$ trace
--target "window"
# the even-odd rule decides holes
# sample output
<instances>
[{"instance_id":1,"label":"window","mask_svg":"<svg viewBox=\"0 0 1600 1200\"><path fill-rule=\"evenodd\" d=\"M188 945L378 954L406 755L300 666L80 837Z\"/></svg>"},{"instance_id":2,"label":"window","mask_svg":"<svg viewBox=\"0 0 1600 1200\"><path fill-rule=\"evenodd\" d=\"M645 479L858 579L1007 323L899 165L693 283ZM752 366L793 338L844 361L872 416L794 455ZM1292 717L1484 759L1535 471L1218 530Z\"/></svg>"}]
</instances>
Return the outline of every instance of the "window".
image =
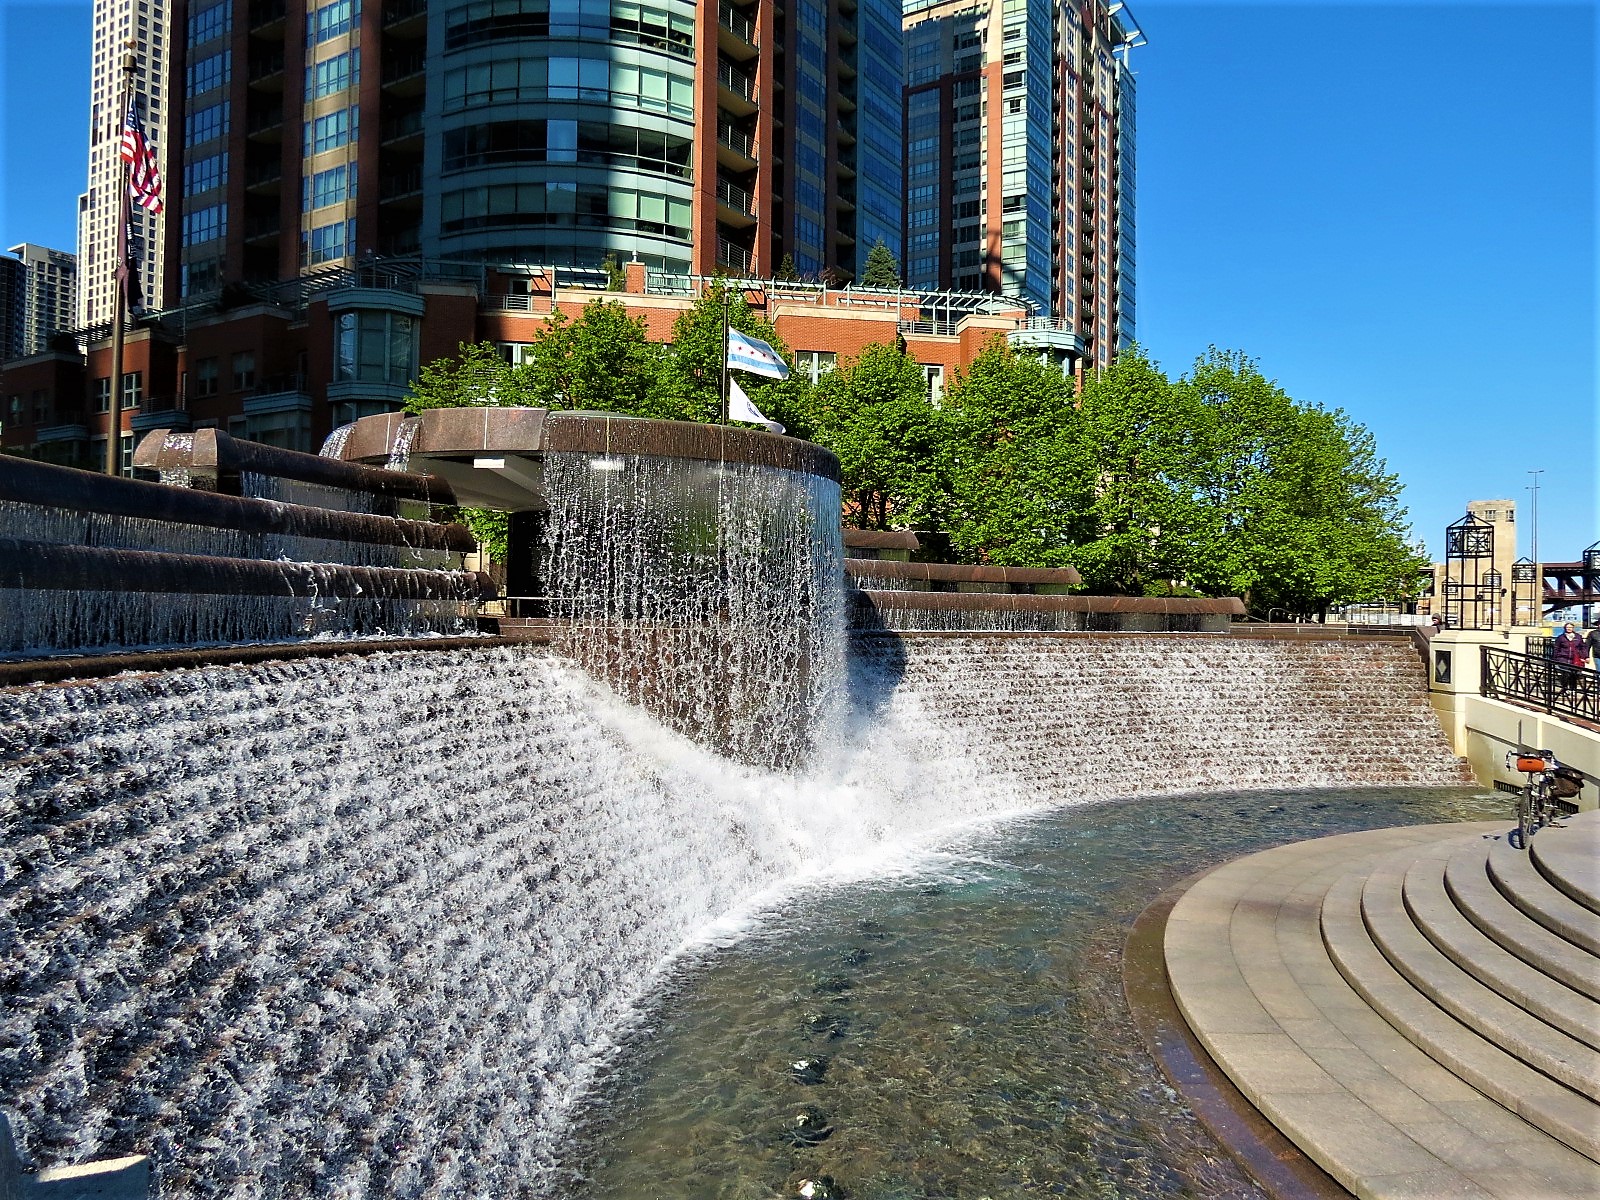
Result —
<instances>
[{"instance_id":1,"label":"window","mask_svg":"<svg viewBox=\"0 0 1600 1200\"><path fill-rule=\"evenodd\" d=\"M347 51L326 60L309 65L306 72L306 100L314 100L343 90L360 83L360 57L353 51Z\"/></svg>"},{"instance_id":2,"label":"window","mask_svg":"<svg viewBox=\"0 0 1600 1200\"><path fill-rule=\"evenodd\" d=\"M228 153L224 152L191 161L185 165L185 197L192 197L198 193L224 186L227 178Z\"/></svg>"},{"instance_id":3,"label":"window","mask_svg":"<svg viewBox=\"0 0 1600 1200\"><path fill-rule=\"evenodd\" d=\"M183 245L194 245L225 237L227 230L227 209L225 205L218 204L186 212L184 216Z\"/></svg>"},{"instance_id":4,"label":"window","mask_svg":"<svg viewBox=\"0 0 1600 1200\"><path fill-rule=\"evenodd\" d=\"M124 476L131 476L133 469L133 460L135 445L135 436L129 433L120 434L119 445L119 466L120 474Z\"/></svg>"},{"instance_id":5,"label":"window","mask_svg":"<svg viewBox=\"0 0 1600 1200\"><path fill-rule=\"evenodd\" d=\"M102 377L95 380L95 412L100 413L108 413L110 409L111 390L109 377Z\"/></svg>"},{"instance_id":6,"label":"window","mask_svg":"<svg viewBox=\"0 0 1600 1200\"><path fill-rule=\"evenodd\" d=\"M937 406L942 400L944 392L944 366L940 364L921 364L923 373L929 389L930 401Z\"/></svg>"},{"instance_id":7,"label":"window","mask_svg":"<svg viewBox=\"0 0 1600 1200\"><path fill-rule=\"evenodd\" d=\"M337 381L357 381L403 385L411 382L415 371L417 322L413 317L400 313L364 310L340 312L336 318L336 351L335 376Z\"/></svg>"},{"instance_id":8,"label":"window","mask_svg":"<svg viewBox=\"0 0 1600 1200\"><path fill-rule=\"evenodd\" d=\"M349 244L353 241L353 221L339 221L314 228L302 238L302 264L309 266L338 260L347 256Z\"/></svg>"},{"instance_id":9,"label":"window","mask_svg":"<svg viewBox=\"0 0 1600 1200\"><path fill-rule=\"evenodd\" d=\"M218 393L219 371L219 360L213 357L199 359L195 362L193 376L193 394L200 397L213 396Z\"/></svg>"},{"instance_id":10,"label":"window","mask_svg":"<svg viewBox=\"0 0 1600 1200\"><path fill-rule=\"evenodd\" d=\"M309 210L341 203L355 196L356 188L356 165L350 164L313 174L306 178L304 185L304 207Z\"/></svg>"},{"instance_id":11,"label":"window","mask_svg":"<svg viewBox=\"0 0 1600 1200\"><path fill-rule=\"evenodd\" d=\"M347 33L351 30L354 18L360 15L360 0L334 0L334 2L307 13L307 46L313 46Z\"/></svg>"},{"instance_id":12,"label":"window","mask_svg":"<svg viewBox=\"0 0 1600 1200\"><path fill-rule=\"evenodd\" d=\"M190 12L188 24L188 41L192 47L222 36L231 30L231 3L227 0Z\"/></svg>"},{"instance_id":13,"label":"window","mask_svg":"<svg viewBox=\"0 0 1600 1200\"><path fill-rule=\"evenodd\" d=\"M305 127L305 138L304 153L308 156L344 146L357 137L358 107L353 106L316 118Z\"/></svg>"},{"instance_id":14,"label":"window","mask_svg":"<svg viewBox=\"0 0 1600 1200\"><path fill-rule=\"evenodd\" d=\"M35 390L32 394L32 416L34 425L45 425L49 418L50 406L48 393L42 390Z\"/></svg>"},{"instance_id":15,"label":"window","mask_svg":"<svg viewBox=\"0 0 1600 1200\"><path fill-rule=\"evenodd\" d=\"M142 372L131 372L123 374L122 385L122 406L124 410L136 410L140 408L142 403Z\"/></svg>"},{"instance_id":16,"label":"window","mask_svg":"<svg viewBox=\"0 0 1600 1200\"><path fill-rule=\"evenodd\" d=\"M253 351L235 353L232 357L233 390L238 391L249 390L255 386L255 357Z\"/></svg>"},{"instance_id":17,"label":"window","mask_svg":"<svg viewBox=\"0 0 1600 1200\"><path fill-rule=\"evenodd\" d=\"M186 141L191 145L223 136L228 132L229 122L229 102L223 102L192 111L186 118Z\"/></svg>"},{"instance_id":18,"label":"window","mask_svg":"<svg viewBox=\"0 0 1600 1200\"><path fill-rule=\"evenodd\" d=\"M230 54L226 50L194 61L188 66L188 94L193 97L227 84L230 78Z\"/></svg>"}]
</instances>

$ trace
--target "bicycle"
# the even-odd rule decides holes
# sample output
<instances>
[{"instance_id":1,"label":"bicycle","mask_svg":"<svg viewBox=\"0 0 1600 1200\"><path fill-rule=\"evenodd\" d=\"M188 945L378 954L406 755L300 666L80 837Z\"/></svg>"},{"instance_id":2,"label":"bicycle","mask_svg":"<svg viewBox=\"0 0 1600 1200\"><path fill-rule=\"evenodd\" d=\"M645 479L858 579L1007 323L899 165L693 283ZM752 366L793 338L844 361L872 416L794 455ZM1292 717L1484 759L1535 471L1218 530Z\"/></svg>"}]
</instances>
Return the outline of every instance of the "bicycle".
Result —
<instances>
[{"instance_id":1,"label":"bicycle","mask_svg":"<svg viewBox=\"0 0 1600 1200\"><path fill-rule=\"evenodd\" d=\"M1558 810L1558 801L1575 801L1581 791L1584 779L1581 773L1560 763L1550 750L1516 750L1507 753L1506 768L1524 773L1527 781L1520 789L1514 785L1496 785L1517 794L1517 827L1508 832L1507 841L1515 849L1524 850L1538 830L1554 823L1561 814Z\"/></svg>"}]
</instances>

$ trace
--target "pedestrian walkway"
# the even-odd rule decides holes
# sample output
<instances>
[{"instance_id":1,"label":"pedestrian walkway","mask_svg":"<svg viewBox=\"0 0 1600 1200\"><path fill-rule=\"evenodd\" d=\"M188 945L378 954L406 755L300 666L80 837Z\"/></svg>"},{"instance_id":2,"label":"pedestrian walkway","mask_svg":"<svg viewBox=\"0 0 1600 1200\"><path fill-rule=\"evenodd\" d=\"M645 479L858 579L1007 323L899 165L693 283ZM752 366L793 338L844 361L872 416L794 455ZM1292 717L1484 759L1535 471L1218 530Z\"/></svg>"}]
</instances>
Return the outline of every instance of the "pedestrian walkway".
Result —
<instances>
[{"instance_id":1,"label":"pedestrian walkway","mask_svg":"<svg viewBox=\"0 0 1600 1200\"><path fill-rule=\"evenodd\" d=\"M1167 923L1163 950L1174 1000L1197 1038L1249 1101L1341 1185L1361 1197L1600 1197L1600 814L1589 813L1541 831L1524 853L1504 842L1505 822L1424 826L1362 832L1290 845L1240 859L1202 877L1176 902Z\"/></svg>"}]
</instances>

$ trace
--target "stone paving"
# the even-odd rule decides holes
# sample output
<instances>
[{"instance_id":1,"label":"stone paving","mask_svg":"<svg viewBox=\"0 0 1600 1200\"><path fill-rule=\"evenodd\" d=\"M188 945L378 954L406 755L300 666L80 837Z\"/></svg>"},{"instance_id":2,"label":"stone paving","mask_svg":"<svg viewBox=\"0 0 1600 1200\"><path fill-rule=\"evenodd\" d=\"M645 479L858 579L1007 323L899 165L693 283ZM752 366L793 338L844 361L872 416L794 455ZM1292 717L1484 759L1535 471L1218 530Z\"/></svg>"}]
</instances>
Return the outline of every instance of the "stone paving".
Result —
<instances>
[{"instance_id":1,"label":"stone paving","mask_svg":"<svg viewBox=\"0 0 1600 1200\"><path fill-rule=\"evenodd\" d=\"M1600 816L1592 812L1541 831L1524 853L1504 843L1505 822L1424 826L1363 832L1290 845L1240 859L1202 877L1176 902L1166 925L1163 948L1173 998L1195 1035L1244 1096L1332 1177L1356 1196L1402 1198L1476 1197L1557 1198L1600 1195Z\"/></svg>"}]
</instances>

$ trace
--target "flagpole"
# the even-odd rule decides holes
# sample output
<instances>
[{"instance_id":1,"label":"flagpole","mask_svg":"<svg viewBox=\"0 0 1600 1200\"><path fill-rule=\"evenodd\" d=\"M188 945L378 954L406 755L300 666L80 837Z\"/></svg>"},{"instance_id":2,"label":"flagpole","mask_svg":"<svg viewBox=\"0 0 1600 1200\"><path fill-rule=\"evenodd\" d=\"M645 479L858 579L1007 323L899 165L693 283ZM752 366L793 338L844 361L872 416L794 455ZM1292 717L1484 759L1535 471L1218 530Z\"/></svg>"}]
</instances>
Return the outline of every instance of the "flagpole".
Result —
<instances>
[{"instance_id":1,"label":"flagpole","mask_svg":"<svg viewBox=\"0 0 1600 1200\"><path fill-rule=\"evenodd\" d=\"M725 425L729 423L729 371L728 364L729 342L729 297L725 283L722 287L722 348L719 392L720 402L720 422Z\"/></svg>"},{"instance_id":2,"label":"flagpole","mask_svg":"<svg viewBox=\"0 0 1600 1200\"><path fill-rule=\"evenodd\" d=\"M121 150L122 124L117 131L118 174L120 195L114 268L110 393L107 427L106 473L115 477L121 473L121 399L123 374L127 288L128 226L130 219L129 174L130 164L123 160ZM130 48L125 51L122 62L124 78L117 116L124 125L137 63L136 57Z\"/></svg>"}]
</instances>

